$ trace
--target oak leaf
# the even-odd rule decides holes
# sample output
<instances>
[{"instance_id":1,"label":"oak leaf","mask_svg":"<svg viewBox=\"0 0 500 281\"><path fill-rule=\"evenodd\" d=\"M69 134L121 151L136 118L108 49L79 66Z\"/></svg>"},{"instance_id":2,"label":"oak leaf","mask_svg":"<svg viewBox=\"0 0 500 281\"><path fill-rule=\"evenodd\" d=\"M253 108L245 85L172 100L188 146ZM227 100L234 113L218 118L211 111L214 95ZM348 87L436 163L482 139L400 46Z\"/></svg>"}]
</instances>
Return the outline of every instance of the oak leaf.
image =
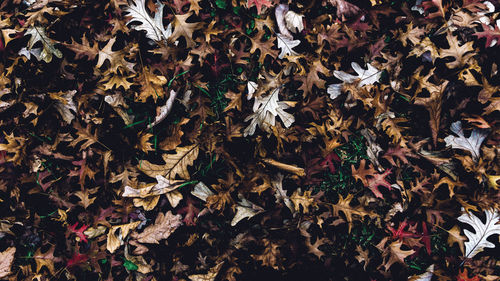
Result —
<instances>
[{"instance_id":1,"label":"oak leaf","mask_svg":"<svg viewBox=\"0 0 500 281\"><path fill-rule=\"evenodd\" d=\"M143 232L137 235L134 235L137 240L141 243L149 243L158 244L160 240L167 239L178 227L182 225L182 216L178 214L179 215L173 215L170 210L164 214L163 213L159 213L153 225L146 227Z\"/></svg>"},{"instance_id":2,"label":"oak leaf","mask_svg":"<svg viewBox=\"0 0 500 281\"><path fill-rule=\"evenodd\" d=\"M474 33L473 35L477 37L478 39L485 38L486 38L485 47L485 48L492 47L496 45L498 45L498 41L500 41L500 22L497 22L497 25L493 28L483 23L482 24L483 31Z\"/></svg>"},{"instance_id":3,"label":"oak leaf","mask_svg":"<svg viewBox=\"0 0 500 281\"><path fill-rule=\"evenodd\" d=\"M162 157L165 163L164 165L153 164L148 161L144 160L139 163L138 168L140 170L150 177L155 177L159 175L163 176L170 180L174 180L177 174L183 179L188 180L190 177L187 167L190 165L192 165L198 156L199 150L199 144L192 144L194 145L183 147L178 147L175 154L163 154Z\"/></svg>"},{"instance_id":4,"label":"oak leaf","mask_svg":"<svg viewBox=\"0 0 500 281\"><path fill-rule=\"evenodd\" d=\"M468 151L472 154L473 159L477 162L480 156L480 148L482 143L489 133L485 130L479 129L473 129L471 135L467 138L465 137L461 121L457 121L452 124L450 128L452 132L456 134L458 137L451 135L447 136L444 140L445 140L447 146L450 146L455 149L460 149Z\"/></svg>"},{"instance_id":5,"label":"oak leaf","mask_svg":"<svg viewBox=\"0 0 500 281\"><path fill-rule=\"evenodd\" d=\"M31 35L29 42L28 43L27 49L31 55L32 53L38 60L42 60L48 63L52 61L53 56L56 56L58 58L62 58L62 52L54 46L55 42L47 36L46 31L45 33L45 28L41 27L34 26L27 29L25 35ZM39 41L42 45L42 48L33 48Z\"/></svg>"},{"instance_id":6,"label":"oak leaf","mask_svg":"<svg viewBox=\"0 0 500 281\"><path fill-rule=\"evenodd\" d=\"M249 8L253 6L256 6L257 10L257 14L260 14L263 6L270 8L271 8L273 4L268 0L247 0L247 8Z\"/></svg>"},{"instance_id":7,"label":"oak leaf","mask_svg":"<svg viewBox=\"0 0 500 281\"><path fill-rule=\"evenodd\" d=\"M441 49L440 54L440 58L453 57L454 61L445 63L450 68L455 68L460 67L466 64L471 57L475 55L472 51L473 51L473 42L467 42L460 46L458 42L458 37L452 36L450 32L447 36L447 40L451 48L445 49Z\"/></svg>"},{"instance_id":8,"label":"oak leaf","mask_svg":"<svg viewBox=\"0 0 500 281\"><path fill-rule=\"evenodd\" d=\"M280 33L276 33L277 41L277 45L281 50L280 55L279 53L278 58L282 59L286 56L293 56L298 54L292 49L297 46L302 42L299 40L293 40L293 38L288 37Z\"/></svg>"},{"instance_id":9,"label":"oak leaf","mask_svg":"<svg viewBox=\"0 0 500 281\"><path fill-rule=\"evenodd\" d=\"M453 246L454 243L458 243L461 252L465 254L464 246L464 242L468 239L466 237L462 236L460 232L460 229L456 224L453 228L448 231L449 236L448 237L447 242L449 246Z\"/></svg>"},{"instance_id":10,"label":"oak leaf","mask_svg":"<svg viewBox=\"0 0 500 281\"><path fill-rule=\"evenodd\" d=\"M333 99L337 98L341 93L343 85L353 83L357 81L356 86L358 88L378 82L381 76L382 72L370 64L367 64L367 69L365 70L355 62L351 62L351 66L357 74L357 76L341 71L334 70L333 75L344 82L341 84L333 84L329 85L327 91L330 95L330 98Z\"/></svg>"},{"instance_id":11,"label":"oak leaf","mask_svg":"<svg viewBox=\"0 0 500 281\"><path fill-rule=\"evenodd\" d=\"M102 67L107 60L110 64L110 69L112 73L117 73L118 69L126 70L130 72L134 72L133 68L134 64L126 61L125 58L125 50L123 49L119 51L113 51L112 48L116 40L116 37L112 37L114 38L109 39L107 43L98 53L98 60L96 65L97 69Z\"/></svg>"},{"instance_id":12,"label":"oak leaf","mask_svg":"<svg viewBox=\"0 0 500 281\"><path fill-rule=\"evenodd\" d=\"M384 267L386 271L396 262L400 263L405 264L405 263L404 259L409 256L415 253L415 250L402 250L401 247L403 243L403 241L394 241L396 242L392 242L389 246L389 252L390 256L388 260L385 261Z\"/></svg>"},{"instance_id":13,"label":"oak leaf","mask_svg":"<svg viewBox=\"0 0 500 281\"><path fill-rule=\"evenodd\" d=\"M495 244L492 243L487 240L489 236L496 234L500 234L500 224L497 223L500 221L500 214L498 210L484 210L485 218L485 222L483 223L480 218L477 217L471 213L464 212L461 216L457 218L459 221L467 224L473 227L474 233L466 229L464 231L465 235L467 236L468 240L465 244L465 248L466 250L464 254L465 258L473 258L477 254L481 252L486 248L494 248Z\"/></svg>"},{"instance_id":14,"label":"oak leaf","mask_svg":"<svg viewBox=\"0 0 500 281\"><path fill-rule=\"evenodd\" d=\"M13 263L16 250L16 248L14 247L10 247L5 250L6 251L0 252L0 278L2 278L6 277L11 274L11 267Z\"/></svg>"},{"instance_id":15,"label":"oak leaf","mask_svg":"<svg viewBox=\"0 0 500 281\"><path fill-rule=\"evenodd\" d=\"M173 32L168 41L174 42L180 37L184 37L186 41L186 48L190 48L196 45L196 44L192 37L194 30L200 26L200 23L189 23L185 21L191 16L191 12L183 15L175 15L174 22L173 21L174 28Z\"/></svg>"},{"instance_id":16,"label":"oak leaf","mask_svg":"<svg viewBox=\"0 0 500 281\"><path fill-rule=\"evenodd\" d=\"M160 3L156 3L157 10L153 19L149 14L146 9L145 0L134 0L130 6L125 8L125 12L133 18L126 23L129 24L135 22L140 22L140 25L134 26L133 29L144 31L146 31L146 37L153 40L157 42L166 41L172 34L172 28L170 23L166 29L163 25L163 10L164 4Z\"/></svg>"},{"instance_id":17,"label":"oak leaf","mask_svg":"<svg viewBox=\"0 0 500 281\"><path fill-rule=\"evenodd\" d=\"M304 213L308 213L309 211L309 207L313 207L317 205L316 204L311 196L312 191L311 190L305 191L301 196L301 191L299 187L290 197L290 200L293 202L294 206L296 212L300 211L300 206L301 206Z\"/></svg>"},{"instance_id":18,"label":"oak leaf","mask_svg":"<svg viewBox=\"0 0 500 281\"><path fill-rule=\"evenodd\" d=\"M35 258L36 266L36 272L39 273L44 266L46 267L50 274L55 274L54 262L55 262L61 259L59 258L54 257L54 254L55 246L52 246L51 248L44 253L41 252L41 248L37 249L37 250L33 255L34 260Z\"/></svg>"},{"instance_id":19,"label":"oak leaf","mask_svg":"<svg viewBox=\"0 0 500 281\"><path fill-rule=\"evenodd\" d=\"M137 222L126 223L128 224L116 225L112 226L109 230L107 237L107 241L106 248L110 253L114 253L120 246L124 244L124 239L128 236L129 232L136 228L141 222L142 221L135 221Z\"/></svg>"},{"instance_id":20,"label":"oak leaf","mask_svg":"<svg viewBox=\"0 0 500 281\"><path fill-rule=\"evenodd\" d=\"M91 47L85 33L82 38L82 43L77 43L73 38L71 44L64 43L63 45L74 52L75 52L75 59L81 59L87 57L87 60L94 60L97 55L98 55L99 51L98 45L94 43Z\"/></svg>"},{"instance_id":21,"label":"oak leaf","mask_svg":"<svg viewBox=\"0 0 500 281\"><path fill-rule=\"evenodd\" d=\"M269 95L265 96L256 96L254 102L253 109L254 113L246 118L244 122L251 120L250 124L248 126L244 131L244 136L253 135L257 126L257 125L262 129L267 132L271 132L271 127L275 125L276 119L275 121L276 116L279 116L286 128L289 128L295 120L293 115L284 111L290 107L287 103L279 100L279 96L280 88L275 88Z\"/></svg>"}]
</instances>

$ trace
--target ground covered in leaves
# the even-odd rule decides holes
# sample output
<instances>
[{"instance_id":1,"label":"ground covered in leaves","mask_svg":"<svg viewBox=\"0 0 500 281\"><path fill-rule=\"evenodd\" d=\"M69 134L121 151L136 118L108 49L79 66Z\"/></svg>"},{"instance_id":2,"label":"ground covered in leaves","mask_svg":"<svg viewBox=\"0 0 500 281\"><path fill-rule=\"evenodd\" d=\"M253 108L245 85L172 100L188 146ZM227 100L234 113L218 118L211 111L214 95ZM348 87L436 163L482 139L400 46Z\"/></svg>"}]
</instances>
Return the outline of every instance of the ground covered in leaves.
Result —
<instances>
[{"instance_id":1,"label":"ground covered in leaves","mask_svg":"<svg viewBox=\"0 0 500 281\"><path fill-rule=\"evenodd\" d=\"M498 280L499 211L499 121L500 2L490 0L324 1L232 0L6 0L0 2L0 279L22 280Z\"/></svg>"}]
</instances>

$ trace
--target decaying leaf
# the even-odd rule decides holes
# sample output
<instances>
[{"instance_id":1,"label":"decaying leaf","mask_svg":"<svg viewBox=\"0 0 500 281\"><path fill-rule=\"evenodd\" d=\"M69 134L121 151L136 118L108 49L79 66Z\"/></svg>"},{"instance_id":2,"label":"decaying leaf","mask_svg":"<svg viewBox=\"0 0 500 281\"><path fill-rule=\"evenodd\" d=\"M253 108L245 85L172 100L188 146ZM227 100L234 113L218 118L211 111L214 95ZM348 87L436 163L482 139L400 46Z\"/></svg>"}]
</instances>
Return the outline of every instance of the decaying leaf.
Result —
<instances>
[{"instance_id":1,"label":"decaying leaf","mask_svg":"<svg viewBox=\"0 0 500 281\"><path fill-rule=\"evenodd\" d=\"M165 163L164 165L153 164L146 160L142 161L138 166L139 170L151 177L162 176L170 180L174 180L177 174L183 179L189 180L189 173L187 169L188 166L193 164L198 156L199 149L199 145L193 144L194 145L183 147L178 147L175 154L163 154L162 157Z\"/></svg>"},{"instance_id":2,"label":"decaying leaf","mask_svg":"<svg viewBox=\"0 0 500 281\"><path fill-rule=\"evenodd\" d=\"M47 36L45 28L36 26L29 27L25 34L31 36L26 50L20 54L27 55L28 59L30 58L30 54L34 56L39 60L42 60L49 64L52 60L53 56L55 56L58 58L62 58L63 55L61 51L54 46L54 41ZM38 42L43 46L40 48L33 48Z\"/></svg>"},{"instance_id":3,"label":"decaying leaf","mask_svg":"<svg viewBox=\"0 0 500 281\"><path fill-rule=\"evenodd\" d=\"M178 227L182 225L182 219L181 215L173 215L171 211L169 211L164 214L163 213L159 213L154 223L146 228L141 233L134 236L134 238L141 243L151 243L158 244L160 240L167 239Z\"/></svg>"},{"instance_id":4,"label":"decaying leaf","mask_svg":"<svg viewBox=\"0 0 500 281\"><path fill-rule=\"evenodd\" d=\"M5 250L6 251L0 252L0 278L2 278L6 277L11 274L11 267L14 260L14 255L16 251L16 247L10 247Z\"/></svg>"},{"instance_id":5,"label":"decaying leaf","mask_svg":"<svg viewBox=\"0 0 500 281\"><path fill-rule=\"evenodd\" d=\"M112 226L109 230L107 237L106 249L111 253L114 253L120 246L124 244L125 239L128 235L130 231L134 230L141 222L142 221L135 221L137 222L133 222L126 224Z\"/></svg>"}]
</instances>

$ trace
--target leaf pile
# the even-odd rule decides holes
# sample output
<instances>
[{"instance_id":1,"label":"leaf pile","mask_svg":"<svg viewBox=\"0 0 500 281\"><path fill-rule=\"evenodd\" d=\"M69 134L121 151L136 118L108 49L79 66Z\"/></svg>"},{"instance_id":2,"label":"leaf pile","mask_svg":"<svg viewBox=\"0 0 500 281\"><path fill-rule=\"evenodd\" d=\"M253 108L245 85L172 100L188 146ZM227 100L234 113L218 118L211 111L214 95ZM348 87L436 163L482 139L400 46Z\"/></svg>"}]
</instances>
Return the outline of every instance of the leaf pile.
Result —
<instances>
[{"instance_id":1,"label":"leaf pile","mask_svg":"<svg viewBox=\"0 0 500 281\"><path fill-rule=\"evenodd\" d=\"M500 37L500 2L490 0L322 1L232 0L8 0L0 2L0 278L15 280L305 280L498 280L500 273L497 257L500 229L499 205L500 75L498 70Z\"/></svg>"}]
</instances>

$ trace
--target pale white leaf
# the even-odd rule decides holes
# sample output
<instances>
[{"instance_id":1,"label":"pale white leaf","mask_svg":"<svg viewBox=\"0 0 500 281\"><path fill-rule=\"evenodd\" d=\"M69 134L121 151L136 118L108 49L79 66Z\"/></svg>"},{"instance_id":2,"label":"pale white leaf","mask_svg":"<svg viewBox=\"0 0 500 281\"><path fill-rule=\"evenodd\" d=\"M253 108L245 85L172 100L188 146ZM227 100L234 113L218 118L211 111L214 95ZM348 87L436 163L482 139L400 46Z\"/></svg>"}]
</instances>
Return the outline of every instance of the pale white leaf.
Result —
<instances>
[{"instance_id":1,"label":"pale white leaf","mask_svg":"<svg viewBox=\"0 0 500 281\"><path fill-rule=\"evenodd\" d=\"M279 96L279 88L275 88L268 96L260 96L255 98L253 109L254 113L246 118L244 122L251 120L251 122L248 127L244 131L244 136L253 135L256 129L257 125L266 132L270 132L272 126L275 126L275 119L278 115L286 128L289 128L295 120L293 115L284 111L286 109L290 106L285 102L281 102L278 100Z\"/></svg>"},{"instance_id":2,"label":"pale white leaf","mask_svg":"<svg viewBox=\"0 0 500 281\"><path fill-rule=\"evenodd\" d=\"M283 189L283 184L282 182L284 177L282 173L278 173L275 179L271 181L271 184L274 189L275 190L274 195L276 199L275 203L283 202L290 210L293 214L295 212L293 206L293 204L289 197L286 193L286 190Z\"/></svg>"},{"instance_id":3,"label":"pale white leaf","mask_svg":"<svg viewBox=\"0 0 500 281\"><path fill-rule=\"evenodd\" d=\"M484 224L481 219L470 213L464 213L457 219L461 222L468 224L473 227L474 233L466 229L463 231L468 239L468 241L464 243L466 248L465 255L466 258L471 258L486 248L494 248L496 245L488 241L487 238L495 234L500 234L500 225L496 223L500 222L500 215L498 210L486 210L485 212L486 220Z\"/></svg>"},{"instance_id":4,"label":"pale white leaf","mask_svg":"<svg viewBox=\"0 0 500 281\"><path fill-rule=\"evenodd\" d=\"M285 21L285 16L288 11L289 7L287 4L281 4L276 7L275 11L275 15L276 21L279 31L280 35L286 37L291 38L293 37L289 30Z\"/></svg>"},{"instance_id":5,"label":"pale white leaf","mask_svg":"<svg viewBox=\"0 0 500 281\"><path fill-rule=\"evenodd\" d=\"M342 84L332 84L328 86L327 91L327 92L332 100L336 98L341 95Z\"/></svg>"},{"instance_id":6,"label":"pale white leaf","mask_svg":"<svg viewBox=\"0 0 500 281\"><path fill-rule=\"evenodd\" d=\"M204 201L206 201L208 197L214 194L203 182L200 182L195 185L193 190L191 192L192 195Z\"/></svg>"},{"instance_id":7,"label":"pale white leaf","mask_svg":"<svg viewBox=\"0 0 500 281\"><path fill-rule=\"evenodd\" d=\"M154 18L149 15L146 9L145 0L134 0L132 4L129 7L125 8L125 12L133 18L126 23L129 24L132 22L140 22L140 24L132 28L134 29L146 32L146 37L155 41L165 41L169 38L172 33L172 28L171 23L165 28L162 21L163 19L163 10L164 4L156 3L157 10L156 10Z\"/></svg>"},{"instance_id":8,"label":"pale white leaf","mask_svg":"<svg viewBox=\"0 0 500 281\"><path fill-rule=\"evenodd\" d=\"M295 11L288 11L285 15L285 20L286 26L290 31L295 32L301 32L304 28L303 23L303 19L304 15L299 14L294 12Z\"/></svg>"},{"instance_id":9,"label":"pale white leaf","mask_svg":"<svg viewBox=\"0 0 500 281\"><path fill-rule=\"evenodd\" d=\"M351 83L357 82L357 86L358 88L378 82L381 76L382 71L379 70L370 64L367 64L367 69L362 68L358 63L352 62L351 65L353 69L357 75L350 74L343 71L334 70L333 75L344 82L340 84L333 84L329 85L327 91L330 95L330 99L335 99L341 94L341 90L344 84L346 83L350 84Z\"/></svg>"},{"instance_id":10,"label":"pale white leaf","mask_svg":"<svg viewBox=\"0 0 500 281\"><path fill-rule=\"evenodd\" d=\"M150 129L154 126L161 122L165 119L172 109L177 94L178 93L171 89L169 98L167 100L164 105L159 108L159 113L155 118L154 122L148 125L148 129Z\"/></svg>"},{"instance_id":11,"label":"pale white leaf","mask_svg":"<svg viewBox=\"0 0 500 281\"><path fill-rule=\"evenodd\" d=\"M471 134L469 138L466 138L463 131L461 121L457 121L452 124L450 130L458 136L458 137L451 135L447 136L444 140L445 140L447 146L450 146L455 149L460 149L465 150L471 152L473 159L476 160L480 157L480 148L482 143L489 133L486 130L474 129Z\"/></svg>"},{"instance_id":12,"label":"pale white leaf","mask_svg":"<svg viewBox=\"0 0 500 281\"><path fill-rule=\"evenodd\" d=\"M238 223L243 219L246 218L250 218L264 211L260 206L258 206L247 200L241 196L239 196L241 200L237 203L236 212L236 213L231 222L231 226L235 226Z\"/></svg>"},{"instance_id":13,"label":"pale white leaf","mask_svg":"<svg viewBox=\"0 0 500 281\"><path fill-rule=\"evenodd\" d=\"M297 55L297 53L292 49L297 46L301 43L300 40L293 40L293 38L287 37L280 33L277 33L278 46L281 50L281 51L278 57L279 58L281 59L289 55Z\"/></svg>"},{"instance_id":14,"label":"pale white leaf","mask_svg":"<svg viewBox=\"0 0 500 281\"><path fill-rule=\"evenodd\" d=\"M247 99L250 100L253 96L253 95L257 89L258 85L257 83L252 81L248 81L247 85L248 91Z\"/></svg>"}]
</instances>

